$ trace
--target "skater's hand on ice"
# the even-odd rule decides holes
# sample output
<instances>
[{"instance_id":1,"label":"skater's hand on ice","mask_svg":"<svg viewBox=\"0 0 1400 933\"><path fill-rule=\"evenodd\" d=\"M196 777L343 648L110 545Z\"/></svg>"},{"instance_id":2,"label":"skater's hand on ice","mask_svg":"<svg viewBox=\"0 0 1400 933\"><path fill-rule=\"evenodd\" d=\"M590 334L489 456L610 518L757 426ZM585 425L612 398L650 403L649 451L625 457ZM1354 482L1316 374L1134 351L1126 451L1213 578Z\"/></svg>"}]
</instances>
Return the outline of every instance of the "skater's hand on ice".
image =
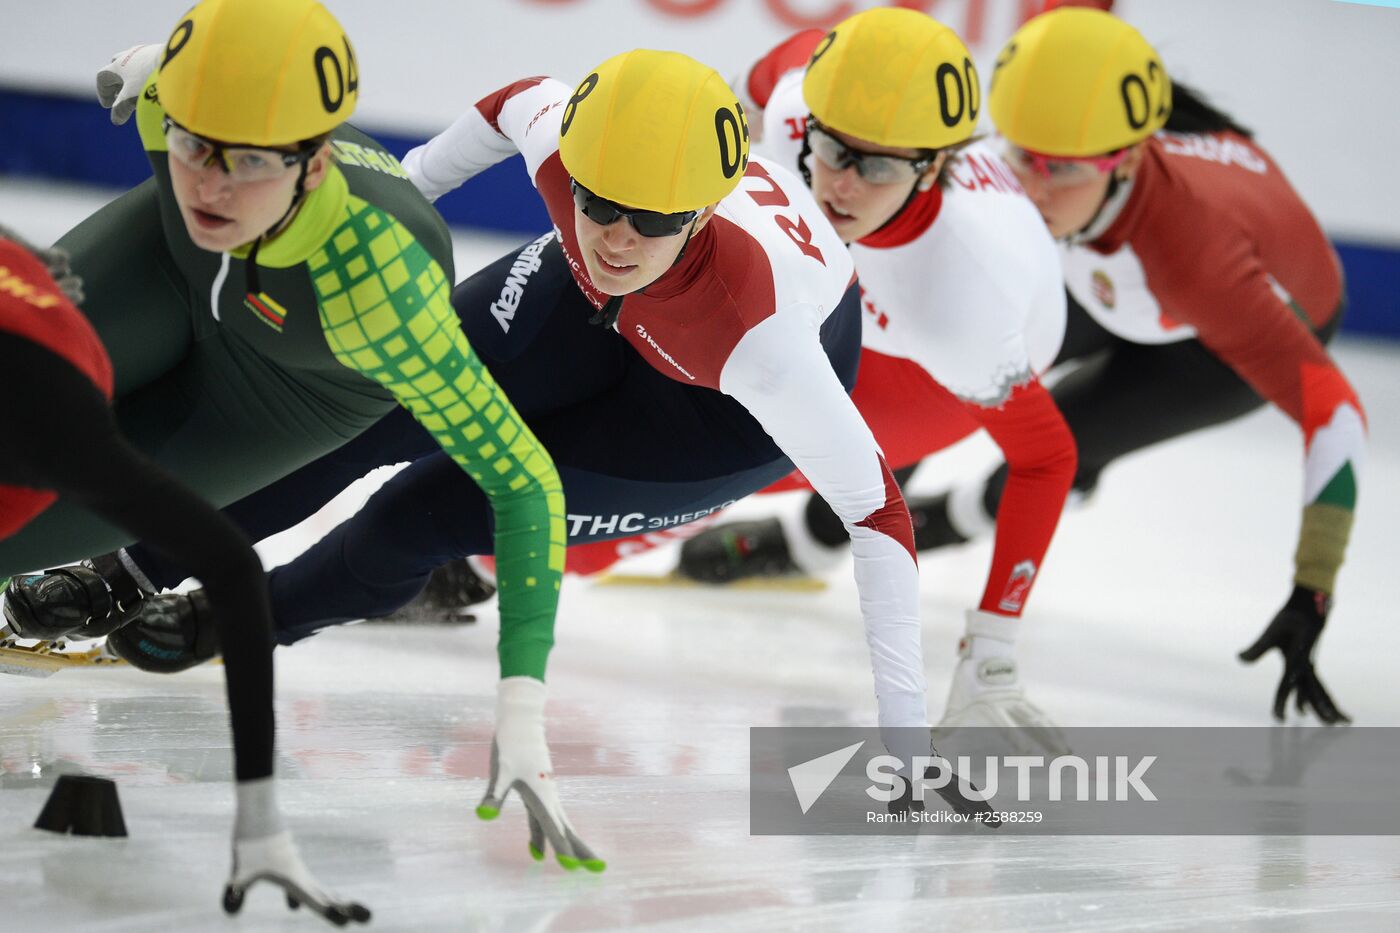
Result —
<instances>
[{"instance_id":1,"label":"skater's hand on ice","mask_svg":"<svg viewBox=\"0 0 1400 933\"><path fill-rule=\"evenodd\" d=\"M1296 706L1299 714L1310 708L1326 724L1351 723L1350 718L1338 709L1313 669L1311 654L1325 624L1331 601L1325 594L1296 585L1293 594L1255 643L1238 655L1244 662L1254 662L1270 649L1277 648L1284 657L1284 671L1274 700L1273 715L1277 720L1283 721L1290 694L1296 693Z\"/></svg>"},{"instance_id":2,"label":"skater's hand on ice","mask_svg":"<svg viewBox=\"0 0 1400 933\"><path fill-rule=\"evenodd\" d=\"M495 819L511 789L517 791L526 809L530 831L529 852L536 861L543 860L547 838L560 865L571 871L581 866L592 872L602 872L607 864L580 840L566 816L558 795L544 729L545 684L533 677L506 677L499 683L497 707L497 731L492 746L490 779L487 791L476 812L484 820Z\"/></svg>"},{"instance_id":3,"label":"skater's hand on ice","mask_svg":"<svg viewBox=\"0 0 1400 933\"><path fill-rule=\"evenodd\" d=\"M304 905L339 927L351 922L367 923L371 918L371 912L360 904L342 899L321 887L301 859L290 832L284 831L273 835L235 841L233 870L224 892L223 905L226 913L235 914L241 909L246 891L258 881L267 881L283 888L289 908L295 909Z\"/></svg>"},{"instance_id":4,"label":"skater's hand on ice","mask_svg":"<svg viewBox=\"0 0 1400 933\"><path fill-rule=\"evenodd\" d=\"M925 727L881 727L880 734L887 751L902 762L898 772L902 782L899 795L887 803L889 813L924 812L928 791L933 790L950 809L971 819L978 820L983 827L994 828L1001 826L989 804L980 798L981 791L972 781L961 778L932 745L930 731ZM917 770L924 786L916 793L911 776Z\"/></svg>"},{"instance_id":5,"label":"skater's hand on ice","mask_svg":"<svg viewBox=\"0 0 1400 933\"><path fill-rule=\"evenodd\" d=\"M160 44L134 46L114 56L110 63L101 69L96 75L96 87L99 103L111 111L110 116L112 123L118 125L124 124L134 112L144 85L159 64L163 48Z\"/></svg>"}]
</instances>

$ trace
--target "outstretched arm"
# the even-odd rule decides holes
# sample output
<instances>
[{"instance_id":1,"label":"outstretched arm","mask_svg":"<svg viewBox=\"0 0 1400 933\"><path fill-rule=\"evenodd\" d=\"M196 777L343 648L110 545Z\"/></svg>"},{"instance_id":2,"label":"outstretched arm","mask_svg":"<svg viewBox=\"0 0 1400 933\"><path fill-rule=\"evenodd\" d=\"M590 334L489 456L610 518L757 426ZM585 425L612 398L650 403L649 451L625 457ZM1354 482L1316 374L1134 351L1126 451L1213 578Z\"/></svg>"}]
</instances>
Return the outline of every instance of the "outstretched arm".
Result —
<instances>
[{"instance_id":1,"label":"outstretched arm","mask_svg":"<svg viewBox=\"0 0 1400 933\"><path fill-rule=\"evenodd\" d=\"M533 77L514 82L485 97L429 142L410 151L401 162L414 184L429 200L435 200L456 188L485 169L518 153L524 155L532 179L540 164L558 147L558 117L551 122L543 119L551 111L564 106L572 90L559 81L544 77Z\"/></svg>"},{"instance_id":2,"label":"outstretched arm","mask_svg":"<svg viewBox=\"0 0 1400 933\"><path fill-rule=\"evenodd\" d=\"M918 578L909 513L895 481L867 425L839 381L811 328L794 313L774 314L748 332L737 345L722 373L721 390L743 403L841 519L851 537L862 612L872 662L881 727L927 726L926 692L918 608Z\"/></svg>"},{"instance_id":3,"label":"outstretched arm","mask_svg":"<svg viewBox=\"0 0 1400 933\"><path fill-rule=\"evenodd\" d=\"M580 840L567 820L554 783L544 725L546 661L551 648L565 554L564 495L554 463L471 348L453 309L443 271L395 220L367 205L354 206L346 226L356 237L334 235L330 241L348 246L344 251L330 245L311 259L311 274L320 292L323 331L336 359L386 387L486 494L495 514L495 557L501 612L499 704L490 783L477 814L491 820L512 789L522 797L531 822L530 854L541 859L548 837L563 868L601 871L605 864ZM377 290L351 284L346 265L360 262L373 270L376 258L387 263Z\"/></svg>"},{"instance_id":4,"label":"outstretched arm","mask_svg":"<svg viewBox=\"0 0 1400 933\"><path fill-rule=\"evenodd\" d=\"M1358 396L1313 331L1311 320L1272 277L1246 237L1240 234L1221 247L1220 238L1202 238L1207 245L1182 261L1195 271L1190 281L1221 283L1207 302L1199 296L1183 296L1171 304L1180 309L1183 321L1196 327L1200 341L1264 398L1275 404L1301 428L1304 448L1304 488L1301 526L1296 550L1293 592L1260 639L1240 656L1251 662L1273 647L1280 649L1286 665L1274 702L1274 716L1281 720L1290 697L1296 694L1298 709L1311 707L1325 723L1348 721L1328 694L1312 667L1312 654L1330 611L1337 578L1350 537L1367 437L1366 417Z\"/></svg>"}]
</instances>

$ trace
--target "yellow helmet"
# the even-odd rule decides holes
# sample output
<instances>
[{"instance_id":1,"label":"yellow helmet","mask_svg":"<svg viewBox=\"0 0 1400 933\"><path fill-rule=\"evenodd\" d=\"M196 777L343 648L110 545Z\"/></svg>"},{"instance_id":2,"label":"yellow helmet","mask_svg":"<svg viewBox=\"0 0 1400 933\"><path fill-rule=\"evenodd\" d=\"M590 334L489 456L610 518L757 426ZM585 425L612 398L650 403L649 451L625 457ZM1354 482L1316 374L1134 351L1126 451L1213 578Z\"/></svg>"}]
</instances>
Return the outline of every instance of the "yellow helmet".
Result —
<instances>
[{"instance_id":1,"label":"yellow helmet","mask_svg":"<svg viewBox=\"0 0 1400 933\"><path fill-rule=\"evenodd\" d=\"M350 116L357 101L358 73L354 51L338 21L317 0L203 0L183 17L169 37L159 70L158 89L160 101L169 117L190 132L218 141L259 146L289 146L327 133Z\"/></svg>"},{"instance_id":2,"label":"yellow helmet","mask_svg":"<svg viewBox=\"0 0 1400 933\"><path fill-rule=\"evenodd\" d=\"M809 63L803 85L804 98L812 115L824 126L882 146L937 149L967 140L974 133L982 97L975 66L964 43L953 30L917 10L885 7L866 10L841 22L819 43Z\"/></svg>"},{"instance_id":3,"label":"yellow helmet","mask_svg":"<svg viewBox=\"0 0 1400 933\"><path fill-rule=\"evenodd\" d=\"M1007 43L998 56L989 91L990 112L1001 134L1018 147L1047 155L1070 157L1094 156L1116 151L1148 138L1164 126L1172 109L1172 83L1154 48L1131 26L1111 14L1088 8L1062 8L1030 19Z\"/></svg>"},{"instance_id":4,"label":"yellow helmet","mask_svg":"<svg viewBox=\"0 0 1400 933\"><path fill-rule=\"evenodd\" d=\"M595 68L578 86L562 113L560 156L567 171L579 184L601 197L632 208L670 214L701 209L720 200L736 188L748 163L749 137L747 118L733 91L714 70L680 53L638 49L613 57Z\"/></svg>"}]
</instances>

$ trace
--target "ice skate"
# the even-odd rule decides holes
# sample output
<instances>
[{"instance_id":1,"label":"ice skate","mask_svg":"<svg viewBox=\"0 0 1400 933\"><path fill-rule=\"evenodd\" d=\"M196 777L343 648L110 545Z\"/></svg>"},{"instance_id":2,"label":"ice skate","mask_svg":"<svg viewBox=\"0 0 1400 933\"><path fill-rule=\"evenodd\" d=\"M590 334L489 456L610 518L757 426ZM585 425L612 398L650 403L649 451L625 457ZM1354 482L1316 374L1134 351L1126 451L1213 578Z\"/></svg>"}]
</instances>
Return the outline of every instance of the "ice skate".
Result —
<instances>
[{"instance_id":1,"label":"ice skate","mask_svg":"<svg viewBox=\"0 0 1400 933\"><path fill-rule=\"evenodd\" d=\"M83 639L101 638L132 620L145 594L123 566L117 554L112 553L37 574L26 574L13 578L4 591L3 613L5 626L18 638L51 642L62 638Z\"/></svg>"},{"instance_id":2,"label":"ice skate","mask_svg":"<svg viewBox=\"0 0 1400 933\"><path fill-rule=\"evenodd\" d=\"M414 600L389 615L374 618L366 621L448 624L472 623L476 621L475 613L468 611L470 607L489 601L496 594L496 587L488 572L469 558L450 561L434 570L426 587Z\"/></svg>"},{"instance_id":3,"label":"ice skate","mask_svg":"<svg viewBox=\"0 0 1400 933\"><path fill-rule=\"evenodd\" d=\"M677 569L668 576L637 579L615 575L607 582L628 583L650 582L664 585L728 585L745 589L789 591L820 591L826 588L825 582L809 575L793 556L788 530L779 517L759 520L729 522L710 528L683 542Z\"/></svg>"},{"instance_id":4,"label":"ice skate","mask_svg":"<svg viewBox=\"0 0 1400 933\"><path fill-rule=\"evenodd\" d=\"M111 654L142 670L157 673L175 673L211 660L219 653L217 631L212 609L202 589L186 594L169 593L151 597L143 603L135 619L108 637L107 644Z\"/></svg>"}]
</instances>

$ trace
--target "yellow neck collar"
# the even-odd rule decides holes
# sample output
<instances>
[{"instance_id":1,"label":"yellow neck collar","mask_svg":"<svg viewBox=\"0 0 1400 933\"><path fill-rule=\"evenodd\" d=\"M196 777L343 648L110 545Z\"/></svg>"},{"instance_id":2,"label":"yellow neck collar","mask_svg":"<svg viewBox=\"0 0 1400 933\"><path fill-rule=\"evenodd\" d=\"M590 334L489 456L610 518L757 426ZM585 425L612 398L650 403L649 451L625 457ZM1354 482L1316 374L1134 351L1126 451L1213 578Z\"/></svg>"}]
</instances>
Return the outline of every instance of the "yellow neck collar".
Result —
<instances>
[{"instance_id":1,"label":"yellow neck collar","mask_svg":"<svg viewBox=\"0 0 1400 933\"><path fill-rule=\"evenodd\" d=\"M306 262L313 253L324 245L343 217L349 194L348 185L341 171L333 160L328 164L326 178L318 188L304 196L298 209L290 224L274 237L263 242L257 253L257 264L269 268L288 268ZM252 248L252 242L231 251L232 256L245 260Z\"/></svg>"}]
</instances>

